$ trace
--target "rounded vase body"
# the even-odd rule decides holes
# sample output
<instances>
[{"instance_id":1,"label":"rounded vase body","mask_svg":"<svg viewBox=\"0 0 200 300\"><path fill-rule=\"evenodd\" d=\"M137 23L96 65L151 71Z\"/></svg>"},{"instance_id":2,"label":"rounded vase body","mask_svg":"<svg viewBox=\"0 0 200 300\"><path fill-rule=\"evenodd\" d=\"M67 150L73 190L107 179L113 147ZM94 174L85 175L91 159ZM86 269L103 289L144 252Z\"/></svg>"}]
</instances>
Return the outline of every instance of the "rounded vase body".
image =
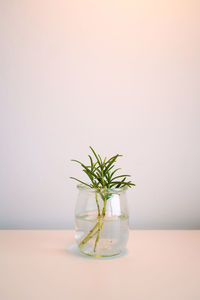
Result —
<instances>
[{"instance_id":1,"label":"rounded vase body","mask_svg":"<svg viewBox=\"0 0 200 300\"><path fill-rule=\"evenodd\" d=\"M77 185L79 191L75 211L75 238L81 253L91 256L100 257L112 256L120 253L126 246L128 240L129 224L129 220L126 195L126 188L118 189L95 189L82 185Z\"/></svg>"}]
</instances>

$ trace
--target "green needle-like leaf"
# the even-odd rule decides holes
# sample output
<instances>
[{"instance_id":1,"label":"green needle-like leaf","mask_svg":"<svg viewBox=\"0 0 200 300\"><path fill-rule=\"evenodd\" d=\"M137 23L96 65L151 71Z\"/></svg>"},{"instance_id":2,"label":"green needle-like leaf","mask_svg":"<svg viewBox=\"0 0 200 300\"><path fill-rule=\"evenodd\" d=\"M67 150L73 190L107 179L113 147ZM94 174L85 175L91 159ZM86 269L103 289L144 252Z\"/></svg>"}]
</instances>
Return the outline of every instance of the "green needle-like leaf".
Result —
<instances>
[{"instance_id":1,"label":"green needle-like leaf","mask_svg":"<svg viewBox=\"0 0 200 300\"><path fill-rule=\"evenodd\" d=\"M91 182L91 184L88 184L74 177L69 177L89 187L98 189L99 193L101 188L121 188L126 186L129 187L136 186L130 181L126 181L126 178L131 176L129 175L120 175L113 177L113 175L121 168L114 169L114 171L110 172L115 166L116 165L114 165L118 157L121 157L122 155L117 154L111 157L110 159L106 160L106 156L103 160L100 155L96 153L92 147L90 145L90 148L94 156L94 161L90 154L88 156L90 161L90 165L86 165L79 161L75 159L71 160L81 165L83 169L83 172L87 175ZM121 181L118 179L122 178L122 180Z\"/></svg>"},{"instance_id":2,"label":"green needle-like leaf","mask_svg":"<svg viewBox=\"0 0 200 300\"><path fill-rule=\"evenodd\" d=\"M89 187L92 187L90 185L80 180L73 177L70 177L70 178L75 180Z\"/></svg>"},{"instance_id":3,"label":"green needle-like leaf","mask_svg":"<svg viewBox=\"0 0 200 300\"><path fill-rule=\"evenodd\" d=\"M114 180L121 177L130 177L130 175L121 175L117 176L111 179Z\"/></svg>"}]
</instances>

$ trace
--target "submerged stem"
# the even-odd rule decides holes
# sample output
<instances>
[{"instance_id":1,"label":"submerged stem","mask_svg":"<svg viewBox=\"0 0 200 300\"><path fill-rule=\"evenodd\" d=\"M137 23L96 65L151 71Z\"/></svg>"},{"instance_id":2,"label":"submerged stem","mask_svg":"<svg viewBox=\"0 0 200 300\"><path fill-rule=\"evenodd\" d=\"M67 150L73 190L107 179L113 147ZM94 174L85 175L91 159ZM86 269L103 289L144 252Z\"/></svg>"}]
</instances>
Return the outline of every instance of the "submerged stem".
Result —
<instances>
[{"instance_id":1,"label":"submerged stem","mask_svg":"<svg viewBox=\"0 0 200 300\"><path fill-rule=\"evenodd\" d=\"M106 209L107 199L106 195L104 196L99 190L99 194L100 194L102 199L104 203L103 210L102 208L102 213L101 213L99 204L98 199L97 192L95 193L96 205L97 203L98 216L97 220L98 220L94 227L90 230L86 237L79 243L79 247L80 249L91 239L96 235L97 235L94 246L94 252L96 252L97 245L99 240L101 231L104 224L104 220Z\"/></svg>"},{"instance_id":2,"label":"submerged stem","mask_svg":"<svg viewBox=\"0 0 200 300\"><path fill-rule=\"evenodd\" d=\"M97 236L95 242L94 248L94 252L96 252L97 243L98 243L100 236L100 225L98 225Z\"/></svg>"},{"instance_id":3,"label":"submerged stem","mask_svg":"<svg viewBox=\"0 0 200 300\"><path fill-rule=\"evenodd\" d=\"M87 236L80 242L79 247L80 248L81 248L94 236L96 235L92 235L94 234L93 233L98 226L98 223L100 222L97 222L94 227L90 230ZM94 233L96 234L98 232Z\"/></svg>"}]
</instances>

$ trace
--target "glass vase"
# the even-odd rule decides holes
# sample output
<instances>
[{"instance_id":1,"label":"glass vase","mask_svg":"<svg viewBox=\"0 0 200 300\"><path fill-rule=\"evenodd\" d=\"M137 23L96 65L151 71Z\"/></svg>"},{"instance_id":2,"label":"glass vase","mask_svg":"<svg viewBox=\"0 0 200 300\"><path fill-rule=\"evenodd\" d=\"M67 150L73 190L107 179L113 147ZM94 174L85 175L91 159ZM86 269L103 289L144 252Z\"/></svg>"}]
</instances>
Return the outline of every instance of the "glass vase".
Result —
<instances>
[{"instance_id":1,"label":"glass vase","mask_svg":"<svg viewBox=\"0 0 200 300\"><path fill-rule=\"evenodd\" d=\"M82 185L76 185L79 191L75 209L75 238L81 253L91 256L98 257L104 257L117 255L124 249L128 240L129 222L126 193L126 188L117 188L113 189L101 188L95 189Z\"/></svg>"}]
</instances>

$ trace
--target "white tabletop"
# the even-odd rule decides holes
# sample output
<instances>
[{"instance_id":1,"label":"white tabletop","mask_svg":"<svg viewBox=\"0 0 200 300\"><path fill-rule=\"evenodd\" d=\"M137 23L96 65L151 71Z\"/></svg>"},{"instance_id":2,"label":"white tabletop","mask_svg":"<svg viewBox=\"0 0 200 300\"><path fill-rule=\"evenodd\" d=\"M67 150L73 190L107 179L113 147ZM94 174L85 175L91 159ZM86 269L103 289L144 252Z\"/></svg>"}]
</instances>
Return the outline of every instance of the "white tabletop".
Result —
<instances>
[{"instance_id":1,"label":"white tabletop","mask_svg":"<svg viewBox=\"0 0 200 300\"><path fill-rule=\"evenodd\" d=\"M121 300L151 300L200 300L200 230L181 231L151 230L131 230L127 250L121 256L103 259L96 259L79 255L77 249L74 244L73 231L69 230L0 230L0 300L72 300L76 299L87 300L102 300L106 299Z\"/></svg>"}]
</instances>

